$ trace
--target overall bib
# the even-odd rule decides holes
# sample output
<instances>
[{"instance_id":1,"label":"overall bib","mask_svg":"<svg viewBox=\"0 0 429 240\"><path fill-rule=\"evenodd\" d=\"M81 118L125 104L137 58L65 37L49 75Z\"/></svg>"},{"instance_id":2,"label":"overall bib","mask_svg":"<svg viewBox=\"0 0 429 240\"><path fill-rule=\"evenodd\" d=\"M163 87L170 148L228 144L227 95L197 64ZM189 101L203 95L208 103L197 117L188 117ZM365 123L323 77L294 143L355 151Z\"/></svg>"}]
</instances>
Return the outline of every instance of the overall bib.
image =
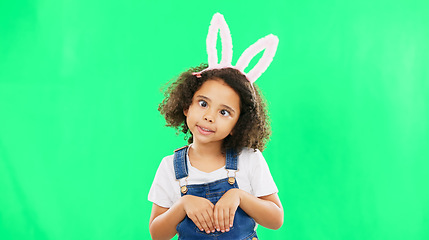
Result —
<instances>
[{"instance_id":1,"label":"overall bib","mask_svg":"<svg viewBox=\"0 0 429 240\"><path fill-rule=\"evenodd\" d=\"M184 220L177 225L176 229L178 233L178 239L181 240L207 239L218 240L257 240L255 229L256 222L239 207L238 207L234 218L233 227L227 232L216 231L208 234L198 228L187 215ZM237 154L231 150L226 151L226 178L215 181L210 183L189 185L185 184L180 186L181 188L181 196L187 195L191 195L205 198L211 201L215 205L225 192L233 188L238 188L238 185L235 179L235 171L237 171ZM188 171L186 159L188 147L184 147L175 151L174 158L174 166L176 179L179 180L188 177ZM234 173L234 177L228 177L229 172Z\"/></svg>"}]
</instances>

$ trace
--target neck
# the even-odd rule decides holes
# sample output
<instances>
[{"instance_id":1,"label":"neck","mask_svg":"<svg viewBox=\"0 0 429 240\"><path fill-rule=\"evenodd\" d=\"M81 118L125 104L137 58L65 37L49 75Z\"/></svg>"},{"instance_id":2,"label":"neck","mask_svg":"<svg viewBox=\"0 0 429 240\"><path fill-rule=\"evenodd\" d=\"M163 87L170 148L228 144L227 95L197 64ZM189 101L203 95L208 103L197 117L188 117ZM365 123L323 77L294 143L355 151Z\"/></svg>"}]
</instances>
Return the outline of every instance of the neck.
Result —
<instances>
[{"instance_id":1,"label":"neck","mask_svg":"<svg viewBox=\"0 0 429 240\"><path fill-rule=\"evenodd\" d=\"M217 156L221 154L223 152L221 151L222 145L222 141L219 142L207 144L202 144L194 141L191 147L192 151L198 155L203 156Z\"/></svg>"}]
</instances>

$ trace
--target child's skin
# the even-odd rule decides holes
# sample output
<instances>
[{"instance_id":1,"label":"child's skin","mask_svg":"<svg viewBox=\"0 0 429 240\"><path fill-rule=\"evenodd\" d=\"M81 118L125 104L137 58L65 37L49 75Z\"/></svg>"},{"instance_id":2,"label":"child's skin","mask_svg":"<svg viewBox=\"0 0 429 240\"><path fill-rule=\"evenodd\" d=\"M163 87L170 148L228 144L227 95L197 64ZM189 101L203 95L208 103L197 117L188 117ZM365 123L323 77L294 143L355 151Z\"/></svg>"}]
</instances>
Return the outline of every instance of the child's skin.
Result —
<instances>
[{"instance_id":1,"label":"child's skin","mask_svg":"<svg viewBox=\"0 0 429 240\"><path fill-rule=\"evenodd\" d=\"M187 215L196 225L200 229L208 233L218 231L226 232L232 226L235 213L239 206L260 225L272 229L279 229L283 223L283 209L277 193L260 197L256 197L240 189L231 189L224 194L215 206L207 199L190 195L183 196L170 208L164 208L153 204L150 220L150 232L153 239L171 239L176 233L176 227ZM208 173L225 166L225 157L221 153L223 139L234 132L232 131L240 116L240 96L221 79L208 79L194 95L189 109L183 110L188 126L193 136L193 143L189 151L189 158L191 165L200 170Z\"/></svg>"}]
</instances>

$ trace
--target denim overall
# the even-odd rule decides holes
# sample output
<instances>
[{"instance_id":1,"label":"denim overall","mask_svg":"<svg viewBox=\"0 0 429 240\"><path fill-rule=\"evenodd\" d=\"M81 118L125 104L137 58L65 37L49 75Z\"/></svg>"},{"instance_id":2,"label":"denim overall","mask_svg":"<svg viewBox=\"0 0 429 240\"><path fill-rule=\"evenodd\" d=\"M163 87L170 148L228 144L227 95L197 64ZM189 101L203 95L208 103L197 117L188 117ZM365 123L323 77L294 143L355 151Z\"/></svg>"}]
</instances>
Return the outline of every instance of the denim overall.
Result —
<instances>
[{"instance_id":1,"label":"denim overall","mask_svg":"<svg viewBox=\"0 0 429 240\"><path fill-rule=\"evenodd\" d=\"M178 224L176 228L179 240L209 239L216 240L248 240L246 239L254 240L258 238L254 229L256 224L254 220L249 216L239 207L238 208L235 214L233 225L228 232L216 231L208 234L204 231L200 231L199 229L187 215L184 220ZM187 185L187 183L181 186L181 196L188 195L192 195L205 198L211 201L215 205L225 192L233 188L238 188L238 184L235 180L235 171L237 171L237 154L231 150L226 151L226 178L218 180L213 182L202 184ZM186 146L175 151L174 158L174 163L175 175L177 180L188 177L188 172L186 159L188 146ZM234 173L234 177L227 177L230 171Z\"/></svg>"}]
</instances>

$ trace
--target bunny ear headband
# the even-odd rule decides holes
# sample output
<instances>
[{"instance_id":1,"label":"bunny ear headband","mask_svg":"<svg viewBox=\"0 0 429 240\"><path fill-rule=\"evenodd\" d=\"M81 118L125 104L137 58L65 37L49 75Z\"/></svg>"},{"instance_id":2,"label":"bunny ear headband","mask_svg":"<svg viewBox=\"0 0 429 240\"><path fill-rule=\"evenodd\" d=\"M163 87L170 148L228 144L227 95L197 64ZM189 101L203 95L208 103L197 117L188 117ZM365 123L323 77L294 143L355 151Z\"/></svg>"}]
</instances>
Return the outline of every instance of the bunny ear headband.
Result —
<instances>
[{"instance_id":1,"label":"bunny ear headband","mask_svg":"<svg viewBox=\"0 0 429 240\"><path fill-rule=\"evenodd\" d=\"M272 61L277 49L278 43L278 37L274 35L270 34L260 39L244 51L238 60L235 67L231 65L232 57L232 40L229 28L222 14L216 12L211 21L206 41L206 44L208 56L208 67L202 71L192 74L199 77L202 72L209 70L230 67L239 70L242 74L246 76L249 81L252 85L268 67ZM244 73L244 69L248 66L251 60L260 52L264 50L265 48L263 55L253 69L246 73ZM220 31L220 35L222 46L222 58L220 62L218 62L217 50L216 47L218 31Z\"/></svg>"}]
</instances>

